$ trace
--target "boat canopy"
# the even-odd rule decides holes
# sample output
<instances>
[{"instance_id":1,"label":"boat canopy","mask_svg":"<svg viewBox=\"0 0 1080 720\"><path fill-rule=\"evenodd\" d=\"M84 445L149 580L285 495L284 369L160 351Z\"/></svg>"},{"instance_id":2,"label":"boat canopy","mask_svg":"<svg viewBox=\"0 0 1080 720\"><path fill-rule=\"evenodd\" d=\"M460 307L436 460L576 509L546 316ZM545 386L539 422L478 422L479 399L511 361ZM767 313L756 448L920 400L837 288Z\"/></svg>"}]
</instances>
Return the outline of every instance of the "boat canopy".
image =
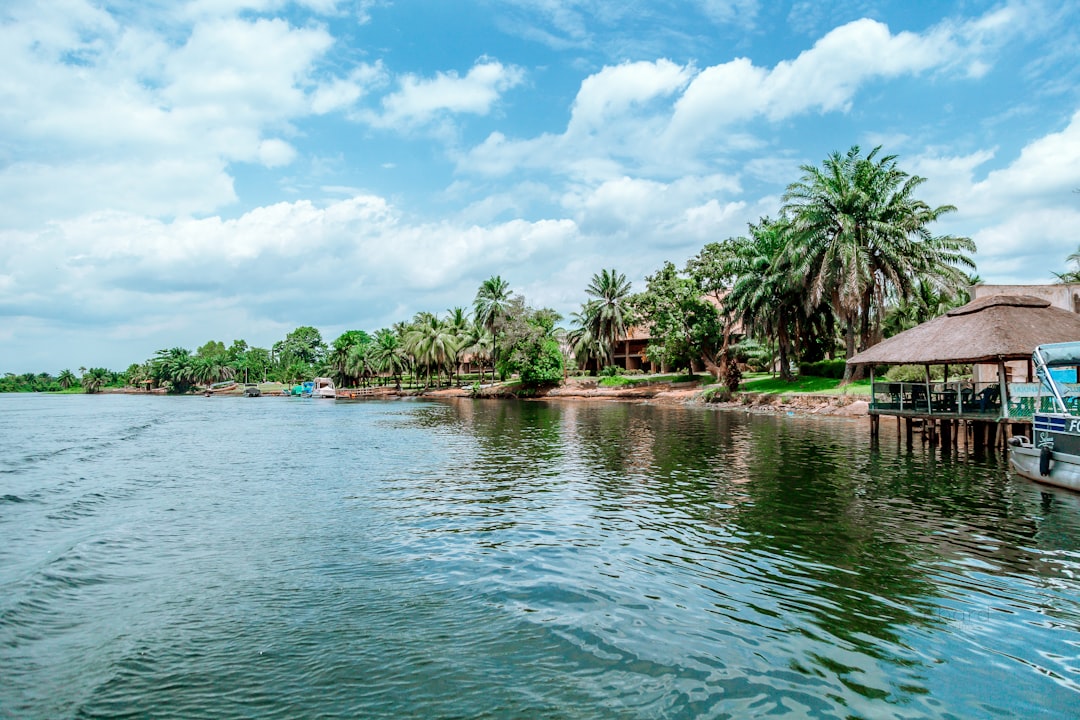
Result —
<instances>
[{"instance_id":1,"label":"boat canopy","mask_svg":"<svg viewBox=\"0 0 1080 720\"><path fill-rule=\"evenodd\" d=\"M1036 353L1036 363L1041 355L1042 362L1048 367L1080 366L1080 342L1067 342L1063 343L1046 344L1038 346Z\"/></svg>"}]
</instances>

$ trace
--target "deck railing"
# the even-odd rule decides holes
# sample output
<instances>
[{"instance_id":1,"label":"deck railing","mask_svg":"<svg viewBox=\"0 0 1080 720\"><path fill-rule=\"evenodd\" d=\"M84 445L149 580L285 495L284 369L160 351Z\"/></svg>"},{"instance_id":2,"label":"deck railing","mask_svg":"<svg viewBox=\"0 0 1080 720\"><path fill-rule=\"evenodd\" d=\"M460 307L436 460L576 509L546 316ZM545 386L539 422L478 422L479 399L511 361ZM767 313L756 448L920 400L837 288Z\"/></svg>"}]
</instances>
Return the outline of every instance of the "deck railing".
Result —
<instances>
[{"instance_id":1,"label":"deck railing","mask_svg":"<svg viewBox=\"0 0 1080 720\"><path fill-rule=\"evenodd\" d=\"M1001 419L1030 419L1035 412L1054 412L1054 406L1049 392L1038 383L1007 383L1007 400L1002 404L1000 383L996 382L974 383L969 381L931 382L884 382L873 382L872 391L871 411L883 414ZM1080 384L1064 384L1062 388L1067 409L1072 414L1080 417Z\"/></svg>"}]
</instances>

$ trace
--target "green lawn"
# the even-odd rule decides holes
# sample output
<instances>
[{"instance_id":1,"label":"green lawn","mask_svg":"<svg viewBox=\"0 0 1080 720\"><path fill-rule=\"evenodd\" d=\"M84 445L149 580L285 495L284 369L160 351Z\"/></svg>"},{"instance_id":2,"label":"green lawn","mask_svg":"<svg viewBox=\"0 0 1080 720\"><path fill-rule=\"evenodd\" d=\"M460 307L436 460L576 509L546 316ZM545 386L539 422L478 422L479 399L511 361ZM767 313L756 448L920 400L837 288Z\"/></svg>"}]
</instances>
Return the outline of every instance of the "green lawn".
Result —
<instances>
[{"instance_id":1,"label":"green lawn","mask_svg":"<svg viewBox=\"0 0 1080 720\"><path fill-rule=\"evenodd\" d=\"M793 382L788 382L766 373L751 373L745 376L739 390L772 394L809 394L832 395L870 395L870 380L866 379L854 382L844 387L840 387L840 380L808 376L799 377Z\"/></svg>"}]
</instances>

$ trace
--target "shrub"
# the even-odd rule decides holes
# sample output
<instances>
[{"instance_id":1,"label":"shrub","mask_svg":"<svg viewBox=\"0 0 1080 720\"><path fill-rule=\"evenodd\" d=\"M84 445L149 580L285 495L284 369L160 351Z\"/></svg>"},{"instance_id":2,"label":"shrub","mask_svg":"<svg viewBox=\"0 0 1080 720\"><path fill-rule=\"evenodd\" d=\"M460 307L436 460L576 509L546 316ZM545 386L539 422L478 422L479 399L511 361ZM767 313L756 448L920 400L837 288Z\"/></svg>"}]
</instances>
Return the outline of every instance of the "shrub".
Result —
<instances>
[{"instance_id":1,"label":"shrub","mask_svg":"<svg viewBox=\"0 0 1080 720\"><path fill-rule=\"evenodd\" d=\"M814 362L803 362L799 364L799 375L806 376L820 377L834 379L841 379L844 374L846 363L845 359L836 359L832 360L825 360Z\"/></svg>"},{"instance_id":2,"label":"shrub","mask_svg":"<svg viewBox=\"0 0 1080 720\"><path fill-rule=\"evenodd\" d=\"M710 403L729 402L732 398L732 391L726 387L718 386L707 389L702 395L703 400Z\"/></svg>"},{"instance_id":3,"label":"shrub","mask_svg":"<svg viewBox=\"0 0 1080 720\"><path fill-rule=\"evenodd\" d=\"M608 365L599 371L599 375L606 377L613 377L625 374L624 369L618 366Z\"/></svg>"}]
</instances>

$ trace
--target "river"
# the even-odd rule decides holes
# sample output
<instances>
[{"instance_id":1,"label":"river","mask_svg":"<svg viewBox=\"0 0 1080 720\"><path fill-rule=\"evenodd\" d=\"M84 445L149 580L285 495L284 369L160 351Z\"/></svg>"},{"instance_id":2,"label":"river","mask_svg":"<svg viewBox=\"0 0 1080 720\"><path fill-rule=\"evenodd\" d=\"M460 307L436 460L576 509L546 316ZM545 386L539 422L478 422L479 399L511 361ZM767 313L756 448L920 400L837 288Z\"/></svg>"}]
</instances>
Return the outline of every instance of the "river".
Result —
<instances>
[{"instance_id":1,"label":"river","mask_svg":"<svg viewBox=\"0 0 1080 720\"><path fill-rule=\"evenodd\" d=\"M872 447L866 420L803 418L617 402L409 401L337 403L307 399L0 395L0 718L315 718L679 718L760 716L833 718L1070 717L1080 712L1080 496L1038 486L1009 474L1003 458L904 447L886 430Z\"/></svg>"}]
</instances>

